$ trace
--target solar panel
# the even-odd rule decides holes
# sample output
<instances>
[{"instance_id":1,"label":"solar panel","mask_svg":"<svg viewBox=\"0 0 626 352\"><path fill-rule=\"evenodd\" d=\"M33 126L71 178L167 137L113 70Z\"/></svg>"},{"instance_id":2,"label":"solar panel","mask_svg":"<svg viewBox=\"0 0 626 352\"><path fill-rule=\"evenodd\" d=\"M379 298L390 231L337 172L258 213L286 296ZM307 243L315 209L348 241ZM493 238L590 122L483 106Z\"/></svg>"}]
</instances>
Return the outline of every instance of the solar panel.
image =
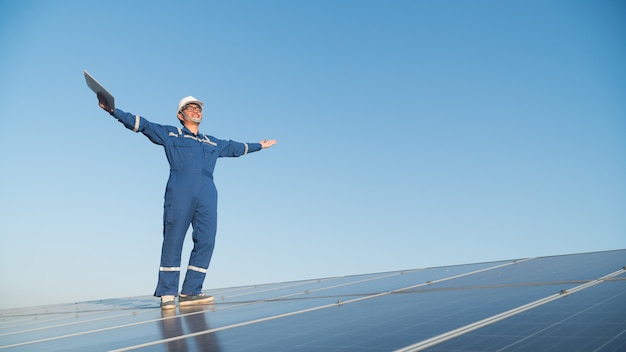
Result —
<instances>
[{"instance_id":1,"label":"solar panel","mask_svg":"<svg viewBox=\"0 0 626 352\"><path fill-rule=\"evenodd\" d=\"M214 304L166 311L160 310L158 299L148 296L4 310L0 311L0 349L15 351L105 351L405 351L514 351L518 350L623 351L626 346L626 250L609 251L451 266L206 290L216 297Z\"/></svg>"}]
</instances>

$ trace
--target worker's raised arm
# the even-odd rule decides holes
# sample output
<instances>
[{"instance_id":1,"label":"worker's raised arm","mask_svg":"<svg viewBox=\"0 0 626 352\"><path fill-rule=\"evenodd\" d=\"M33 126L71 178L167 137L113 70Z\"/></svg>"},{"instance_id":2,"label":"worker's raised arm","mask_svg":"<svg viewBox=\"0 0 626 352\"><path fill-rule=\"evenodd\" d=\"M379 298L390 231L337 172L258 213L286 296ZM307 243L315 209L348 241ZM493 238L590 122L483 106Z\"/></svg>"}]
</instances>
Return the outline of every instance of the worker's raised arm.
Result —
<instances>
[{"instance_id":1,"label":"worker's raised arm","mask_svg":"<svg viewBox=\"0 0 626 352\"><path fill-rule=\"evenodd\" d=\"M99 106L120 122L127 128L135 132L139 132L143 134L156 144L163 145L167 136L170 132L167 127L159 124L153 123L142 117L141 116L125 112L119 109L114 109L109 106L107 100L102 94L98 93ZM176 129L172 127L172 132Z\"/></svg>"}]
</instances>

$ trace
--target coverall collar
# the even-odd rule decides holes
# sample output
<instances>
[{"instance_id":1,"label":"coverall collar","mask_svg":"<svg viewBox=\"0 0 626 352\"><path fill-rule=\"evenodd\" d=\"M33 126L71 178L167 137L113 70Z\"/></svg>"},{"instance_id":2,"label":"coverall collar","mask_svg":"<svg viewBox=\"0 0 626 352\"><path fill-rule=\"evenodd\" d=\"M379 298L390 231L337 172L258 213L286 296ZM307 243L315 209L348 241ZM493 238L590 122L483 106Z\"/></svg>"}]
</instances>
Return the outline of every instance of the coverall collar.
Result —
<instances>
[{"instance_id":1,"label":"coverall collar","mask_svg":"<svg viewBox=\"0 0 626 352\"><path fill-rule=\"evenodd\" d=\"M195 134L191 131L185 126L183 124L182 130L185 134L189 134L198 137L196 136L200 135L200 131L199 130L197 134Z\"/></svg>"}]
</instances>

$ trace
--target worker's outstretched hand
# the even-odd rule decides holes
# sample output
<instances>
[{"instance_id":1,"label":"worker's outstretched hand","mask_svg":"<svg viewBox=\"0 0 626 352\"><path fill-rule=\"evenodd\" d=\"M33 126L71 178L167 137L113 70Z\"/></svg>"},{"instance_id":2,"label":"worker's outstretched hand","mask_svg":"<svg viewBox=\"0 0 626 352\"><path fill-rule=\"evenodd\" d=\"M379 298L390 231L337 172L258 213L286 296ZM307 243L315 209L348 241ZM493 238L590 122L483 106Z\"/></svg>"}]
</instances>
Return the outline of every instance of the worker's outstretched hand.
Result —
<instances>
[{"instance_id":1,"label":"worker's outstretched hand","mask_svg":"<svg viewBox=\"0 0 626 352\"><path fill-rule=\"evenodd\" d=\"M259 143L261 144L261 145L263 149L266 148L268 148L276 144L276 140L269 140L265 139Z\"/></svg>"},{"instance_id":2,"label":"worker's outstretched hand","mask_svg":"<svg viewBox=\"0 0 626 352\"><path fill-rule=\"evenodd\" d=\"M104 110L111 114L113 113L113 109L108 105L108 102L104 95L100 93L97 93L98 100L99 102L99 106Z\"/></svg>"}]
</instances>

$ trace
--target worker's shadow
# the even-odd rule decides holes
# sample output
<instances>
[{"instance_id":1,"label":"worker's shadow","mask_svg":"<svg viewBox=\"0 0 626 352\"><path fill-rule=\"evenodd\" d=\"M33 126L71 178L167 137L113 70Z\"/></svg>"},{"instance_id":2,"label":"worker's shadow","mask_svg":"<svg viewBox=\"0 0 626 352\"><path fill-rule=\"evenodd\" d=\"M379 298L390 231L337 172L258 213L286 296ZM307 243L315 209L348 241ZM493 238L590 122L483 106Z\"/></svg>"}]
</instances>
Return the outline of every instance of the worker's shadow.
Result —
<instances>
[{"instance_id":1,"label":"worker's shadow","mask_svg":"<svg viewBox=\"0 0 626 352\"><path fill-rule=\"evenodd\" d=\"M211 311L214 305L193 305L195 306L179 307L179 314L177 314L175 309L161 311L163 319L160 321L160 325L163 339L168 341L166 342L168 351L204 351L217 352L221 351L215 333L202 333L210 330L207 314ZM187 337L184 336L196 333L200 333L196 335Z\"/></svg>"}]
</instances>

